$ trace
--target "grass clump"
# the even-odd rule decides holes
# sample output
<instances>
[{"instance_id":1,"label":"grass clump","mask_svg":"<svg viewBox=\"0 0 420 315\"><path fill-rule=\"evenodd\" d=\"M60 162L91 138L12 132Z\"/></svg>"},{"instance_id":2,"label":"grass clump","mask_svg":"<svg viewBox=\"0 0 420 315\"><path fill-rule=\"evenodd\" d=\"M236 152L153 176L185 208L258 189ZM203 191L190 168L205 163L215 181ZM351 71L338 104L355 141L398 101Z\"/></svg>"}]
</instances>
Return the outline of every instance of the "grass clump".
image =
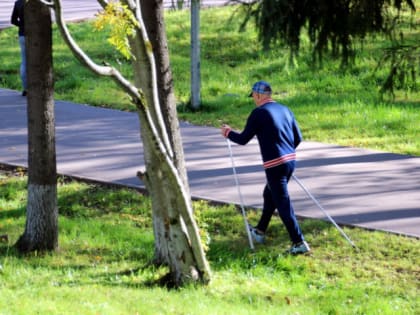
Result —
<instances>
[{"instance_id":1,"label":"grass clump","mask_svg":"<svg viewBox=\"0 0 420 315\"><path fill-rule=\"evenodd\" d=\"M357 245L358 251L353 250L330 223L317 220L302 220L301 226L313 250L310 256L288 256L283 253L289 245L287 233L278 219L274 218L268 233L266 245L258 245L255 252L249 251L241 214L232 206L214 206L202 201L193 202L200 226L207 236L207 254L213 273L213 281L207 286L190 286L176 290L169 290L158 285L158 280L168 271L163 267L157 268L151 264L154 249L149 198L129 189L109 188L73 181L60 182L58 191L59 221L59 250L55 253L20 256L12 246L24 229L26 198L26 176L0 177L0 234L8 234L8 241L0 242L0 314L234 314L418 314L419 309L420 244L417 239L356 228L344 228ZM254 223L260 215L250 209L249 220Z\"/></svg>"},{"instance_id":2,"label":"grass clump","mask_svg":"<svg viewBox=\"0 0 420 315\"><path fill-rule=\"evenodd\" d=\"M244 32L239 32L242 17L231 18L235 8L225 7L201 10L201 108L197 111L191 111L188 106L190 95L190 26L189 11L165 11L165 19L179 117L194 124L219 127L221 123L227 123L238 129L242 128L249 113L254 107L253 101L246 97L253 83L261 79L269 81L273 87L276 100L287 105L294 111L306 140L366 148L410 155L420 155L420 110L420 91L415 89L405 93L397 93L395 99L382 99L379 92L388 72L386 66L374 71L383 53L383 48L389 46L388 39L379 35L366 40L355 56L355 65L345 70L341 68L339 59L326 56L322 68L312 66L309 43L303 37L300 56L296 60L296 66L290 66L287 48L279 46L267 52L262 52L253 23L249 23ZM55 95L57 99L130 111L137 110L124 93L109 78L98 78L80 65L71 54L54 27L54 57ZM107 34L93 31L92 21L69 25L71 32L85 50L99 63L107 62L117 67L122 73L131 78L131 65L106 42ZM18 49L16 30L12 28L0 32L0 65L0 86L20 90ZM411 28L407 25L404 31L409 41L420 42L420 34L416 28ZM419 20L419 9L413 18ZM415 5L420 6L419 0Z\"/></svg>"}]
</instances>

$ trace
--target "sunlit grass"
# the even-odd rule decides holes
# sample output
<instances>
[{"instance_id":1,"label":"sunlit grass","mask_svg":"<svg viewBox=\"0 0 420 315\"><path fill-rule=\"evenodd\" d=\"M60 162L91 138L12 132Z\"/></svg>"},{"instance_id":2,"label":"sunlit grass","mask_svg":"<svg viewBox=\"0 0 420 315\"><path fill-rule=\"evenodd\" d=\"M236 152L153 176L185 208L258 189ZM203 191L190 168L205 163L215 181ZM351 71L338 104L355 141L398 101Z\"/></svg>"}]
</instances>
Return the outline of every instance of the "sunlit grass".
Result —
<instances>
[{"instance_id":1,"label":"sunlit grass","mask_svg":"<svg viewBox=\"0 0 420 315\"><path fill-rule=\"evenodd\" d=\"M249 250L241 214L232 206L213 206L201 201L193 204L200 225L207 233L210 239L207 255L213 274L213 281L207 286L189 286L176 290L167 290L156 283L168 270L155 267L151 264L154 250L149 199L133 190L109 188L72 181L60 181L58 192L59 218L59 251L49 254L18 255L12 246L24 229L26 197L26 176L0 178L0 234L7 234L10 241L0 243L0 314L216 314L414 314L418 314L420 300L418 296L420 268L420 244L417 239L356 228L343 228L358 246L358 250L353 250L330 223L317 220L304 220L300 222L314 253L308 256L286 256L284 251L289 245L287 234L279 220L274 218L265 245L257 245L254 253ZM259 214L250 210L248 214L250 222L256 222Z\"/></svg>"}]
</instances>

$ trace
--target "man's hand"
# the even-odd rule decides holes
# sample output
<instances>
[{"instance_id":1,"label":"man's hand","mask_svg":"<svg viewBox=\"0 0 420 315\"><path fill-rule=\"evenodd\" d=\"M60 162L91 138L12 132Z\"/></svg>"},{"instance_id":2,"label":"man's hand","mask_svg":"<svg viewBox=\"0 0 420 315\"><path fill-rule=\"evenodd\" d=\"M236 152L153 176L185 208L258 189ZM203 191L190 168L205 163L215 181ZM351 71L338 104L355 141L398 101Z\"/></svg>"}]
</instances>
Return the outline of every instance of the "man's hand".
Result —
<instances>
[{"instance_id":1,"label":"man's hand","mask_svg":"<svg viewBox=\"0 0 420 315\"><path fill-rule=\"evenodd\" d=\"M229 125L223 124L221 128L221 134L226 138L227 138L230 131L231 131L231 127Z\"/></svg>"}]
</instances>

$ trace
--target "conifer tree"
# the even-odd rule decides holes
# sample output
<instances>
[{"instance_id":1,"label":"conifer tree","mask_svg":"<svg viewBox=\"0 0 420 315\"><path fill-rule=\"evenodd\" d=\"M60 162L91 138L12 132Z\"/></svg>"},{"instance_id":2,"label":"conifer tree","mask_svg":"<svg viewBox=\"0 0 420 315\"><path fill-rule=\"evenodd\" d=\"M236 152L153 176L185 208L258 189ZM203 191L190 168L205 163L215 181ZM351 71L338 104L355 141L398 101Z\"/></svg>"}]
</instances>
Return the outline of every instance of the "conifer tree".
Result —
<instances>
[{"instance_id":1,"label":"conifer tree","mask_svg":"<svg viewBox=\"0 0 420 315\"><path fill-rule=\"evenodd\" d=\"M277 43L286 45L290 50L292 60L298 55L300 46L302 32L306 30L312 47L312 59L314 64L322 62L324 56L327 52L336 57L340 57L344 67L352 63L355 50L354 42L358 39L362 40L373 34L383 34L391 39L392 47L387 50L382 61L387 62L390 67L389 75L383 87L386 90L391 90L395 87L412 87L416 80L416 74L419 70L420 49L418 43L406 43L399 27L403 19L402 11L416 12L414 0L274 0L262 0L245 4L246 14L244 25L253 17L257 28L259 39L265 51Z\"/></svg>"}]
</instances>

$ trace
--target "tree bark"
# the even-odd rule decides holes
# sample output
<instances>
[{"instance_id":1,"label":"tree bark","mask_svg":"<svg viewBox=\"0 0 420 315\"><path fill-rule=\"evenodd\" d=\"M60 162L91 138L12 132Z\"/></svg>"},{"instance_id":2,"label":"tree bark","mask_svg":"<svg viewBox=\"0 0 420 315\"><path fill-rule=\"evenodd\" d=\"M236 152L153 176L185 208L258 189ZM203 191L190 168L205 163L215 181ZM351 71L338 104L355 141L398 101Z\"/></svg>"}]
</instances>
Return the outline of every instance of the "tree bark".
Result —
<instances>
[{"instance_id":1,"label":"tree bark","mask_svg":"<svg viewBox=\"0 0 420 315\"><path fill-rule=\"evenodd\" d=\"M170 161L169 165L162 152L157 149L141 110L139 107L141 133L145 155L145 163L147 172L143 179L152 199L155 241L155 257L158 263L163 263L169 266L172 280L176 285L192 281L208 281L210 276L208 264L206 260L199 235L197 226L193 217L190 195L187 191L186 170L178 168L183 152L180 148L176 154L173 144L177 143L182 148L179 128L177 121L167 128L171 118L166 116L165 125L157 129L167 134L171 148L166 154ZM143 90L147 104L153 104L153 106L148 106L151 110L162 111L161 98L164 103L164 108L173 114L176 106L174 97L169 98L168 88L171 84L171 74L167 72L169 68L169 58L166 40L166 36L161 36L164 31L162 3L153 2L157 5L147 5L148 9L147 13L142 11L135 13L143 15L137 18L142 21L147 14L149 23L154 24L153 30L160 32L154 40L158 48L158 50L151 41L152 51L148 51L147 41L154 36L150 36L149 30L140 37L140 31L131 41L131 47L136 59L133 63L133 68L136 86ZM164 77L153 82L153 67L156 67L156 79L163 73ZM178 157L178 165L176 165L175 153ZM151 113L154 118L160 115ZM155 55L160 56L154 60ZM182 171L184 176L180 176ZM175 114L172 119L176 118Z\"/></svg>"},{"instance_id":2,"label":"tree bark","mask_svg":"<svg viewBox=\"0 0 420 315\"><path fill-rule=\"evenodd\" d=\"M142 16L151 41L155 58L157 75L157 85L159 102L171 146L173 149L173 161L185 186L186 191L189 189L183 149L182 141L176 107L176 101L173 86L173 79L170 64L169 52L165 28L163 0L153 2L142 0L141 3ZM164 205L158 205L155 201L156 209L154 212L155 250L155 259L157 263L163 262L166 256L164 253L168 250L166 244L162 241L163 233L155 233L164 230L164 220L159 216L155 216Z\"/></svg>"},{"instance_id":3,"label":"tree bark","mask_svg":"<svg viewBox=\"0 0 420 315\"><path fill-rule=\"evenodd\" d=\"M143 18L151 41L156 62L158 94L160 105L170 141L174 154L174 162L185 184L188 184L187 174L185 164L184 153L176 107L176 101L174 92L173 79L170 64L169 51L166 34L164 19L164 9L162 0L154 1L151 4L150 1L141 0Z\"/></svg>"},{"instance_id":4,"label":"tree bark","mask_svg":"<svg viewBox=\"0 0 420 315\"><path fill-rule=\"evenodd\" d=\"M27 108L28 118L28 192L26 224L24 234L17 240L16 246L21 252L55 250L58 245L58 226L56 162L55 139L55 124L53 90L52 34L50 9L36 0L29 0L25 6L25 18L28 90Z\"/></svg>"}]
</instances>

